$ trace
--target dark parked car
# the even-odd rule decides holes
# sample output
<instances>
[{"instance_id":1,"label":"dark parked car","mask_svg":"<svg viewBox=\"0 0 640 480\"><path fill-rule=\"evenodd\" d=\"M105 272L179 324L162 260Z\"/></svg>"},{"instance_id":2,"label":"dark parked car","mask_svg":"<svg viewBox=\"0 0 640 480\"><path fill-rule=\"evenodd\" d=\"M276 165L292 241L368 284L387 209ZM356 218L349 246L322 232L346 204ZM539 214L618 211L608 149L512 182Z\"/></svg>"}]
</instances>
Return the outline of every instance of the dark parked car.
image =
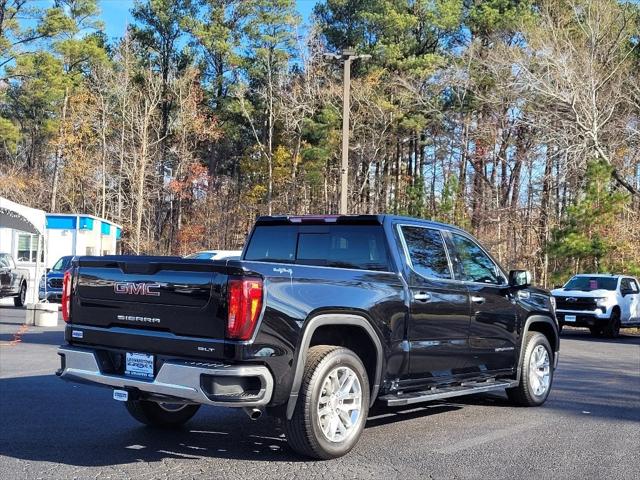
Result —
<instances>
[{"instance_id":1,"label":"dark parked car","mask_svg":"<svg viewBox=\"0 0 640 480\"><path fill-rule=\"evenodd\" d=\"M17 269L13 257L7 253L0 253L0 298L14 296L14 306L23 306L26 300L27 284L27 274L24 270Z\"/></svg>"},{"instance_id":2,"label":"dark parked car","mask_svg":"<svg viewBox=\"0 0 640 480\"><path fill-rule=\"evenodd\" d=\"M558 326L549 292L531 287L530 272L515 269L507 274L473 237L460 229L439 223L387 215L372 216L264 217L257 221L239 260L210 261L165 257L80 257L66 275L61 311L67 323L58 376L68 380L97 383L112 388L114 399L123 401L131 415L142 423L158 426L178 426L189 420L202 405L241 407L254 419L266 411L283 419L291 448L304 455L325 459L344 455L355 445L363 430L370 406L376 401L389 405L404 405L502 389L516 405L541 406L549 396L559 351Z\"/></svg>"},{"instance_id":3,"label":"dark parked car","mask_svg":"<svg viewBox=\"0 0 640 480\"><path fill-rule=\"evenodd\" d=\"M73 256L64 256L59 259L47 273L46 275L41 278L39 285L39 299L51 302L60 302L62 297L62 289L64 272L70 268ZM45 277L46 279L46 290L45 287Z\"/></svg>"}]
</instances>

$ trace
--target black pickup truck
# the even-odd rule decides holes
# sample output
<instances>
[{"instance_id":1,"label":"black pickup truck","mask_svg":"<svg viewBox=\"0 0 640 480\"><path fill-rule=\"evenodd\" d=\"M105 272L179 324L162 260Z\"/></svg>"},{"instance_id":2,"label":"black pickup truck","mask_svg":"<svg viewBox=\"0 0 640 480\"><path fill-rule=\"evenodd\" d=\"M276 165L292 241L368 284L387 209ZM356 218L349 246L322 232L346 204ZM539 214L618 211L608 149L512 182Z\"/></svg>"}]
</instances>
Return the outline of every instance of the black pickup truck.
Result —
<instances>
[{"instance_id":1,"label":"black pickup truck","mask_svg":"<svg viewBox=\"0 0 640 480\"><path fill-rule=\"evenodd\" d=\"M152 426L179 426L191 418L201 405L243 407L253 420L266 411L283 419L291 448L304 455L325 459L344 455L354 446L363 430L370 406L376 401L395 406L503 389L517 405L538 406L545 402L550 390L559 352L559 335L552 297L545 291L530 287L531 275L519 269L506 274L472 236L457 228L439 223L388 215L259 218L239 260L208 261L165 257L114 256L77 258L65 276L62 309L67 324L59 374L63 379L111 386L115 399L124 401L133 418Z\"/></svg>"}]
</instances>

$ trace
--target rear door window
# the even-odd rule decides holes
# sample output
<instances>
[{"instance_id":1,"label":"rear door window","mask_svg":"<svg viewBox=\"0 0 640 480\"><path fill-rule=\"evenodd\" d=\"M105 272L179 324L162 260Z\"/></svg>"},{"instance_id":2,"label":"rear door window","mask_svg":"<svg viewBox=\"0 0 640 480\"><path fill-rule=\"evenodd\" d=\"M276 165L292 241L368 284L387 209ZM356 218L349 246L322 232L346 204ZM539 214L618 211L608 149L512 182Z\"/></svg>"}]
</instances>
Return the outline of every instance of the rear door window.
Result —
<instances>
[{"instance_id":1,"label":"rear door window","mask_svg":"<svg viewBox=\"0 0 640 480\"><path fill-rule=\"evenodd\" d=\"M257 226L251 238L245 256L245 260L264 261L344 268L389 271L389 266L385 235L382 226L342 225L326 226Z\"/></svg>"},{"instance_id":2,"label":"rear door window","mask_svg":"<svg viewBox=\"0 0 640 480\"><path fill-rule=\"evenodd\" d=\"M439 278L450 279L452 278L448 260L442 236L438 230L422 227L402 226L401 228L404 240L407 247L408 253L413 269L422 276L430 278Z\"/></svg>"}]
</instances>

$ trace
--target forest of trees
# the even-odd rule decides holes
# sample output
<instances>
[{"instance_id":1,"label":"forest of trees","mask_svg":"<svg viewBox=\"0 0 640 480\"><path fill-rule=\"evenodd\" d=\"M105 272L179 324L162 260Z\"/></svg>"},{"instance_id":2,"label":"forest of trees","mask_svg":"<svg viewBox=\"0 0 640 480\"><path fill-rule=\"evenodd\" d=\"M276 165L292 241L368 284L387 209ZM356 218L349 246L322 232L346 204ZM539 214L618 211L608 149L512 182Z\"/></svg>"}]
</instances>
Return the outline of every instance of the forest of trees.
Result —
<instances>
[{"instance_id":1,"label":"forest of trees","mask_svg":"<svg viewBox=\"0 0 640 480\"><path fill-rule=\"evenodd\" d=\"M122 39L107 38L98 10L110 4L93 0L0 0L0 196L52 212L89 213L123 225L122 251L137 253L184 254L205 247L238 248L258 214L336 214L339 202L342 93L341 65L322 56L349 47L372 57L353 64L350 138L349 213L398 213L457 224L478 236L505 266L531 268L538 284L550 286L576 271L621 271L640 275L640 7L637 2L617 0L319 0L307 25L301 23L294 0L137 0L132 7L130 26Z\"/></svg>"}]
</instances>

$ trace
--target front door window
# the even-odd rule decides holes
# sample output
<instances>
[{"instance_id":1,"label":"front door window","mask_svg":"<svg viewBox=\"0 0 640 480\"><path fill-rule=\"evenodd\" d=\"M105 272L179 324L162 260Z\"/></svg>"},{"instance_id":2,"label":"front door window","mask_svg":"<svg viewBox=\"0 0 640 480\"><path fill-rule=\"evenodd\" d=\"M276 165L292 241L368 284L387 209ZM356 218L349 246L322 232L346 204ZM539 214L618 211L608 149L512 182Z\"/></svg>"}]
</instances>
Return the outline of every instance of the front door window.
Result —
<instances>
[{"instance_id":1,"label":"front door window","mask_svg":"<svg viewBox=\"0 0 640 480\"><path fill-rule=\"evenodd\" d=\"M456 234L452 234L452 239L457 253L460 269L460 274L463 280L478 283L494 284L501 285L507 282L495 264L482 249L481 247L471 240L461 235Z\"/></svg>"}]
</instances>

